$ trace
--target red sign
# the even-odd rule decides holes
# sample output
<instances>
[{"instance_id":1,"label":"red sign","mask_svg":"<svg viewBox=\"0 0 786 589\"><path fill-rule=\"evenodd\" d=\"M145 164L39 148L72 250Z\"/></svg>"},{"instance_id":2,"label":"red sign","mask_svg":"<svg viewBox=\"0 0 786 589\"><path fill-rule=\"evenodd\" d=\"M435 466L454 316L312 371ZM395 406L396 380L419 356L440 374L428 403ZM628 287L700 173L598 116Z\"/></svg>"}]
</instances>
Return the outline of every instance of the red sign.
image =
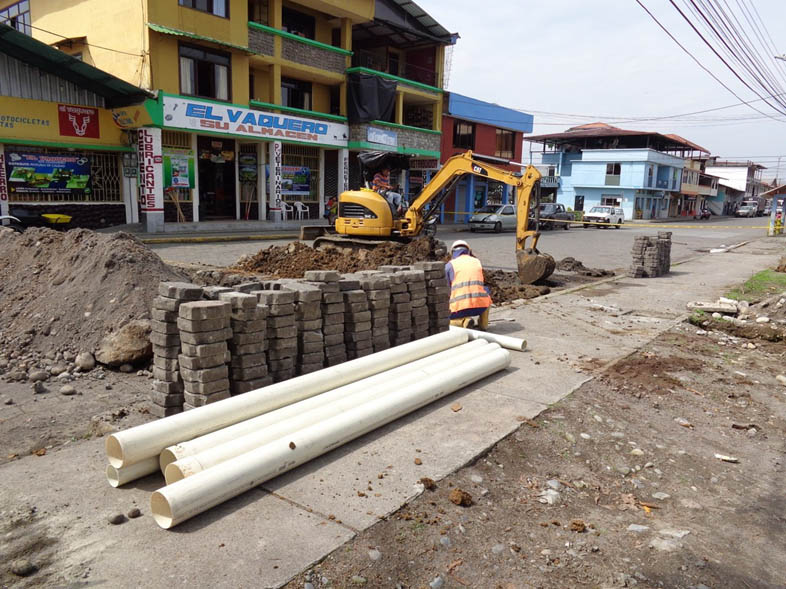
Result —
<instances>
[{"instance_id":1,"label":"red sign","mask_svg":"<svg viewBox=\"0 0 786 589\"><path fill-rule=\"evenodd\" d=\"M60 135L64 136L86 138L100 138L99 119L98 109L94 108L59 104L58 109L59 129Z\"/></svg>"}]
</instances>

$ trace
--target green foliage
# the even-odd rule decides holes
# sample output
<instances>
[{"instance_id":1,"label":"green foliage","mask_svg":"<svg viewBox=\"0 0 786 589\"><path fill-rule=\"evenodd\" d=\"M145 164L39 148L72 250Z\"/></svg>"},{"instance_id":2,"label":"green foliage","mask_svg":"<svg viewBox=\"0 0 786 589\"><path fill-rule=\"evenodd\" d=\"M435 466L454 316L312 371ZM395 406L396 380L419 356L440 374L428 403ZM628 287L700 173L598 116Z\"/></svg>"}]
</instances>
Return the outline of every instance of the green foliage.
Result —
<instances>
[{"instance_id":1,"label":"green foliage","mask_svg":"<svg viewBox=\"0 0 786 589\"><path fill-rule=\"evenodd\" d=\"M786 273L781 273L768 269L757 273L740 286L736 287L727 293L726 297L737 300L744 300L750 302L755 302L769 295L786 290Z\"/></svg>"}]
</instances>

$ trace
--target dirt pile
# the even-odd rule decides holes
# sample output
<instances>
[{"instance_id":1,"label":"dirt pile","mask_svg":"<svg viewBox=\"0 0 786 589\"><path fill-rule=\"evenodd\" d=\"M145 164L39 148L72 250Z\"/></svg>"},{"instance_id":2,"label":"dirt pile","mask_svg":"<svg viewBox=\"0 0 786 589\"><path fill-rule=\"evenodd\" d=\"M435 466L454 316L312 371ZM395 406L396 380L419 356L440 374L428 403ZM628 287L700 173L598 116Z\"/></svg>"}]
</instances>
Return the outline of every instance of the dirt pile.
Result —
<instances>
[{"instance_id":1,"label":"dirt pile","mask_svg":"<svg viewBox=\"0 0 786 589\"><path fill-rule=\"evenodd\" d=\"M149 317L149 305L161 280L183 279L181 275L169 267L153 252L131 235L124 233L103 234L84 229L58 232L43 228L33 228L22 234L0 229L0 326L0 346L10 350L22 348L46 352L65 349L93 351L103 337L131 320Z\"/></svg>"},{"instance_id":2,"label":"dirt pile","mask_svg":"<svg viewBox=\"0 0 786 589\"><path fill-rule=\"evenodd\" d=\"M486 284L490 290L492 301L497 304L512 301L518 299L529 299L550 293L550 287L545 285L532 285L522 284L515 272L509 272L498 270L494 271L484 271L484 277Z\"/></svg>"},{"instance_id":3,"label":"dirt pile","mask_svg":"<svg viewBox=\"0 0 786 589\"><path fill-rule=\"evenodd\" d=\"M775 271L778 272L782 273L786 273L786 256L782 256L779 261L778 265L775 267Z\"/></svg>"},{"instance_id":4,"label":"dirt pile","mask_svg":"<svg viewBox=\"0 0 786 589\"><path fill-rule=\"evenodd\" d=\"M260 250L256 255L242 257L230 270L256 273L285 278L300 278L307 270L336 270L342 273L349 273L361 270L375 269L382 265L408 265L420 261L435 261L444 259L445 253L444 243L432 238L421 238L406 244L391 242L383 244L371 250L359 250L350 254L334 249L317 250L300 242L294 242L285 246L275 246Z\"/></svg>"},{"instance_id":5,"label":"dirt pile","mask_svg":"<svg viewBox=\"0 0 786 589\"><path fill-rule=\"evenodd\" d=\"M586 267L582 262L571 257L567 257L557 262L556 269L563 272L570 272L579 274L583 276L596 277L613 276L615 272L607 270Z\"/></svg>"}]
</instances>

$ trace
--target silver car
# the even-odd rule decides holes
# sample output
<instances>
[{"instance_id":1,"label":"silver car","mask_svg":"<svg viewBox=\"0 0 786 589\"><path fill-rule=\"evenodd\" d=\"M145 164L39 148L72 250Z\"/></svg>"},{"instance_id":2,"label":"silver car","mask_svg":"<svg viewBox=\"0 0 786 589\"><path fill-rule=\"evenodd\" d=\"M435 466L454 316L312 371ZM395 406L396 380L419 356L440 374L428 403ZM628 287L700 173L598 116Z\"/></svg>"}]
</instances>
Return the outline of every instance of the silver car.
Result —
<instances>
[{"instance_id":1,"label":"silver car","mask_svg":"<svg viewBox=\"0 0 786 589\"><path fill-rule=\"evenodd\" d=\"M470 231L474 232L478 230L492 230L498 233L504 230L516 230L516 211L514 205L506 204L508 205L487 205L476 211L469 220Z\"/></svg>"}]
</instances>

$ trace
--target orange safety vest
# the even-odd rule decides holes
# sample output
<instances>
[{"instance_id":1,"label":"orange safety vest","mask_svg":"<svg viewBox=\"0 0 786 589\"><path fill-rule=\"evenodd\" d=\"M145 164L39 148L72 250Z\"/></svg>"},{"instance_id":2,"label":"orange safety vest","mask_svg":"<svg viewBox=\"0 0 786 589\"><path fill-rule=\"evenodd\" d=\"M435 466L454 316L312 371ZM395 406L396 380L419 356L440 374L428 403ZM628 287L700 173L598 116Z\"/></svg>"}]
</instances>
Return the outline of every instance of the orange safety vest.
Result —
<instances>
[{"instance_id":1,"label":"orange safety vest","mask_svg":"<svg viewBox=\"0 0 786 589\"><path fill-rule=\"evenodd\" d=\"M491 307L491 298L485 288L482 266L479 260L469 255L461 255L450 262L454 271L454 279L451 285L450 305L450 312L454 313L468 309L479 309Z\"/></svg>"}]
</instances>

